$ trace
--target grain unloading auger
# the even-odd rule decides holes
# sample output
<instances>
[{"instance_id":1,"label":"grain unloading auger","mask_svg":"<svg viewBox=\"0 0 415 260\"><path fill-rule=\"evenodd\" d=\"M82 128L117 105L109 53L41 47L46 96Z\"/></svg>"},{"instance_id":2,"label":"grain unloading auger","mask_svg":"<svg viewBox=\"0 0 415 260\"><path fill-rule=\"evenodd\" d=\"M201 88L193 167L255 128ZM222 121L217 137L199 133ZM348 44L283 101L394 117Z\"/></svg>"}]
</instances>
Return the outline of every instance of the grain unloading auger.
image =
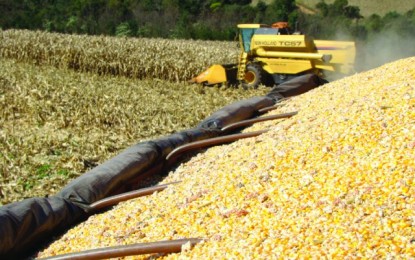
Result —
<instances>
[{"instance_id":1,"label":"grain unloading auger","mask_svg":"<svg viewBox=\"0 0 415 260\"><path fill-rule=\"evenodd\" d=\"M226 83L234 84L240 82L245 87L252 87L256 88L260 84L279 84L294 77L308 73L312 73L324 78L324 72L333 72L346 75L354 72L355 48L355 43L351 41L341 41L313 40L310 36L295 33L291 35L287 23L283 22L279 22L271 26L260 24L238 24L240 52L237 64L219 65L214 65L190 81L207 85Z\"/></svg>"}]
</instances>

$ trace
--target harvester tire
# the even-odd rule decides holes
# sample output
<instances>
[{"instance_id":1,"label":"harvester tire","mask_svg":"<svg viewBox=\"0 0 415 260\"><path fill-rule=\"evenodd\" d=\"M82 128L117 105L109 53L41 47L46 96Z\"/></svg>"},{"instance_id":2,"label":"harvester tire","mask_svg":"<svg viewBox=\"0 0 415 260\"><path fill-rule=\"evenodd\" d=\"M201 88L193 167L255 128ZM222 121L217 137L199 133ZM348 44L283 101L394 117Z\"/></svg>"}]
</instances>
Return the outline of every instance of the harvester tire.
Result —
<instances>
[{"instance_id":1,"label":"harvester tire","mask_svg":"<svg viewBox=\"0 0 415 260\"><path fill-rule=\"evenodd\" d=\"M244 89L252 88L256 89L262 82L264 78L264 71L260 64L254 63L252 63L247 65L244 78L242 82L242 85Z\"/></svg>"}]
</instances>

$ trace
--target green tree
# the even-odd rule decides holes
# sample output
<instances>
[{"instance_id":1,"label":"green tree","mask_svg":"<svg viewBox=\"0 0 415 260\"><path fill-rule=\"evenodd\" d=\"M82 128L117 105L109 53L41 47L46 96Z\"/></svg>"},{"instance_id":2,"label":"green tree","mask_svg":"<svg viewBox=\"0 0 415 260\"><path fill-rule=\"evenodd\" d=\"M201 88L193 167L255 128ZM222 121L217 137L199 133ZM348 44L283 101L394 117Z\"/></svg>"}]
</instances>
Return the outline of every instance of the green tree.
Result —
<instances>
[{"instance_id":1,"label":"green tree","mask_svg":"<svg viewBox=\"0 0 415 260\"><path fill-rule=\"evenodd\" d=\"M297 7L295 3L295 0L275 0L270 4L269 4L265 12L265 14L264 18L262 22L267 24L271 24L280 21L286 21L290 23L288 24L294 25L297 19L298 14Z\"/></svg>"},{"instance_id":2,"label":"green tree","mask_svg":"<svg viewBox=\"0 0 415 260\"><path fill-rule=\"evenodd\" d=\"M332 4L328 4L324 1L320 1L316 6L319 11L318 15L308 15L302 14L300 19L302 28L304 28L306 32L314 36L314 37L323 38L350 39L354 37L365 37L366 34L364 26L360 26L358 21L363 17L360 14L360 9L356 6L349 6L348 1L346 0L335 0Z\"/></svg>"},{"instance_id":3,"label":"green tree","mask_svg":"<svg viewBox=\"0 0 415 260\"><path fill-rule=\"evenodd\" d=\"M327 3L326 4L324 0L316 4L316 7L319 11L321 16L323 17L327 17L329 14L329 7Z\"/></svg>"},{"instance_id":4,"label":"green tree","mask_svg":"<svg viewBox=\"0 0 415 260\"><path fill-rule=\"evenodd\" d=\"M133 31L132 31L128 22L123 22L116 27L116 31L115 35L119 37L126 37L131 36L133 35Z\"/></svg>"},{"instance_id":5,"label":"green tree","mask_svg":"<svg viewBox=\"0 0 415 260\"><path fill-rule=\"evenodd\" d=\"M261 23L264 19L266 10L268 6L266 3L261 0L257 3L256 10L256 16L254 22L259 23Z\"/></svg>"},{"instance_id":6,"label":"green tree","mask_svg":"<svg viewBox=\"0 0 415 260\"><path fill-rule=\"evenodd\" d=\"M367 29L372 32L380 32L384 27L384 23L381 17L382 16L380 16L376 14L373 14L367 18L365 22L366 26Z\"/></svg>"}]
</instances>

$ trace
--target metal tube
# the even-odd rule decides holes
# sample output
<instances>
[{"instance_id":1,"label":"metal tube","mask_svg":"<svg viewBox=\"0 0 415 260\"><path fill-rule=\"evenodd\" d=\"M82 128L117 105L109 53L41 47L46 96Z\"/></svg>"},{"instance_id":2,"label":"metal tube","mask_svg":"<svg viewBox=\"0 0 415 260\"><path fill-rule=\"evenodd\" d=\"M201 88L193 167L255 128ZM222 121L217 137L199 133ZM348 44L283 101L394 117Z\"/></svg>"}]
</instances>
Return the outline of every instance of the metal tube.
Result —
<instances>
[{"instance_id":1,"label":"metal tube","mask_svg":"<svg viewBox=\"0 0 415 260\"><path fill-rule=\"evenodd\" d=\"M269 130L260 130L262 131L258 131L247 133L236 134L218 137L199 141L190 143L185 145L183 145L175 149L170 153L166 156L167 165L170 165L175 162L175 159L180 155L186 152L206 147L209 147L215 145L227 143L235 141L243 138L247 138L257 136L264 133L268 131Z\"/></svg>"},{"instance_id":2,"label":"metal tube","mask_svg":"<svg viewBox=\"0 0 415 260\"><path fill-rule=\"evenodd\" d=\"M278 103L272 106L266 107L265 107L261 109L258 110L259 115L260 114L263 114L270 111L274 110L281 107L285 105L285 103ZM285 101L291 99L291 97L285 97L287 98L283 98L278 101L279 102Z\"/></svg>"},{"instance_id":3,"label":"metal tube","mask_svg":"<svg viewBox=\"0 0 415 260\"><path fill-rule=\"evenodd\" d=\"M229 132L233 130L237 129L244 126L248 126L258 122L262 122L265 121L291 117L297 114L299 112L295 111L293 112L286 113L280 114L267 116L263 117L259 117L251 119L240 121L226 126L221 129L222 132Z\"/></svg>"},{"instance_id":4,"label":"metal tube","mask_svg":"<svg viewBox=\"0 0 415 260\"><path fill-rule=\"evenodd\" d=\"M258 111L259 114L263 114L270 111L280 108L280 107L284 105L282 104L277 104L272 106L271 106L260 109Z\"/></svg>"},{"instance_id":5,"label":"metal tube","mask_svg":"<svg viewBox=\"0 0 415 260\"><path fill-rule=\"evenodd\" d=\"M195 244L200 243L204 239L196 238L190 238L186 239L182 239L164 241L145 243L139 243L130 245L101 248L66 254L50 257L40 259L45 260L76 260L88 260L103 259L136 255L158 253L176 253L182 251L182 246L188 243L193 247Z\"/></svg>"},{"instance_id":6,"label":"metal tube","mask_svg":"<svg viewBox=\"0 0 415 260\"><path fill-rule=\"evenodd\" d=\"M113 206L123 201L126 201L135 198L143 196L149 195L157 191L161 191L168 187L170 185L175 184L180 182L179 180L178 182L174 182L145 188L116 195L97 201L91 204L90 205L90 209L91 211L95 211L106 207Z\"/></svg>"}]
</instances>

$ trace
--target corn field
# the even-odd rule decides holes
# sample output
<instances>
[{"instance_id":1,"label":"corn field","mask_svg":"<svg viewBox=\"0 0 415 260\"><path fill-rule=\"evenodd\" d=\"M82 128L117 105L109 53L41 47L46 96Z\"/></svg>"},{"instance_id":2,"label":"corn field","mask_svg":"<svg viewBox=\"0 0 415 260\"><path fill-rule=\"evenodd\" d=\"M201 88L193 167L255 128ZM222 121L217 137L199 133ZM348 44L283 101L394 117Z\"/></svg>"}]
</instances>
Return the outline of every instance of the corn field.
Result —
<instances>
[{"instance_id":1,"label":"corn field","mask_svg":"<svg viewBox=\"0 0 415 260\"><path fill-rule=\"evenodd\" d=\"M33 63L37 65L49 65L61 68L67 68L82 72L90 72L102 75L116 75L139 79L160 79L178 82L189 80L206 68L214 63L224 64L229 63L236 63L238 51L236 42L177 40L138 38L121 38L101 36L69 35L37 31L15 30L0 30L0 58L10 58L20 61Z\"/></svg>"},{"instance_id":2,"label":"corn field","mask_svg":"<svg viewBox=\"0 0 415 260\"><path fill-rule=\"evenodd\" d=\"M266 93L267 89L247 90L224 87L206 88L181 82L199 73L201 69L213 63L225 61L232 58L231 44L223 42L173 41L157 39L135 39L66 35L26 31L10 30L0 32L0 67L0 144L0 205L35 196L43 196L56 193L61 187L98 164L114 156L127 147L140 141L152 139L194 126L214 111L234 101Z\"/></svg>"}]
</instances>

